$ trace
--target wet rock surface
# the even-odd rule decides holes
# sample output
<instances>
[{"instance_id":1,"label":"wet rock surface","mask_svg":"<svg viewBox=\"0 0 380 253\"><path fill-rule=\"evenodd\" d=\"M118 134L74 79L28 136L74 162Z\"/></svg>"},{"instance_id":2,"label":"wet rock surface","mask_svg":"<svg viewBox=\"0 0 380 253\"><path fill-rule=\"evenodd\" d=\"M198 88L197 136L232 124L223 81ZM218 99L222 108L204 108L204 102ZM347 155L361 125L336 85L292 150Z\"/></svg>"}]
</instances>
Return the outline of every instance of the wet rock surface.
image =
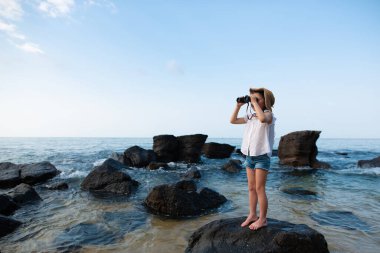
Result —
<instances>
[{"instance_id":1,"label":"wet rock surface","mask_svg":"<svg viewBox=\"0 0 380 253\"><path fill-rule=\"evenodd\" d=\"M222 166L222 170L233 173L237 173L241 171L243 169L241 160L236 159L232 159Z\"/></svg>"},{"instance_id":2,"label":"wet rock surface","mask_svg":"<svg viewBox=\"0 0 380 253\"><path fill-rule=\"evenodd\" d=\"M231 252L238 253L265 253L269 252L276 253L306 253L324 253L329 252L326 241L323 235L306 225L300 224L294 224L287 222L268 218L268 226L255 231L250 230L247 226L243 228L239 225L244 221L246 217L235 218L216 220L203 226L193 233L189 240L188 246L185 251L187 253L227 253Z\"/></svg>"},{"instance_id":3,"label":"wet rock surface","mask_svg":"<svg viewBox=\"0 0 380 253\"><path fill-rule=\"evenodd\" d=\"M369 231L370 227L367 223L363 221L351 212L347 211L322 211L324 212L312 213L311 212L310 217L317 222L322 225L333 226L340 227L349 230L356 230Z\"/></svg>"},{"instance_id":4,"label":"wet rock surface","mask_svg":"<svg viewBox=\"0 0 380 253\"><path fill-rule=\"evenodd\" d=\"M149 193L144 202L149 211L153 213L172 217L174 218L199 215L206 212L211 209L219 207L222 204L228 200L222 195L206 187L201 189L198 194L195 182L192 180L183 180L173 184L165 184L154 187Z\"/></svg>"},{"instance_id":5,"label":"wet rock surface","mask_svg":"<svg viewBox=\"0 0 380 253\"><path fill-rule=\"evenodd\" d=\"M131 178L128 174L122 171L124 169L128 169L124 165L117 161L112 159L107 159L102 165L94 167L94 168L81 184L81 189L97 192L107 192L111 193L129 195L138 187L139 183Z\"/></svg>"},{"instance_id":6,"label":"wet rock surface","mask_svg":"<svg viewBox=\"0 0 380 253\"><path fill-rule=\"evenodd\" d=\"M218 159L229 158L234 150L235 148L234 146L227 144L223 144L212 142L208 143L205 143L202 148L202 153L208 158L214 159Z\"/></svg>"},{"instance_id":7,"label":"wet rock surface","mask_svg":"<svg viewBox=\"0 0 380 253\"><path fill-rule=\"evenodd\" d=\"M24 183L32 185L37 183L44 182L54 177L61 172L55 168L56 167L49 162L45 161L44 162L27 164L15 164L7 162L3 163L0 163L0 188L10 188L15 186L21 183Z\"/></svg>"},{"instance_id":8,"label":"wet rock surface","mask_svg":"<svg viewBox=\"0 0 380 253\"><path fill-rule=\"evenodd\" d=\"M380 156L373 159L369 160L359 160L358 163L358 167L363 168L367 168L380 167Z\"/></svg>"},{"instance_id":9,"label":"wet rock surface","mask_svg":"<svg viewBox=\"0 0 380 253\"><path fill-rule=\"evenodd\" d=\"M16 220L6 217L2 215L0 215L0 237L2 237L10 233L11 233L19 227L22 223Z\"/></svg>"}]
</instances>

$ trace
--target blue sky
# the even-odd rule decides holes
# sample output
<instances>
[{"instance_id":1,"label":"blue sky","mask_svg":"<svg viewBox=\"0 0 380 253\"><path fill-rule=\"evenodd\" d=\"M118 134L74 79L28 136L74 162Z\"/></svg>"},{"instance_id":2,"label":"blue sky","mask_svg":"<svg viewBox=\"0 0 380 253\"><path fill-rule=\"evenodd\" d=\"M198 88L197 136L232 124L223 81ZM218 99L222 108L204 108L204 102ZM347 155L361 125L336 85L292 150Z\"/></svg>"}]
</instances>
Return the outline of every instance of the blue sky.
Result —
<instances>
[{"instance_id":1,"label":"blue sky","mask_svg":"<svg viewBox=\"0 0 380 253\"><path fill-rule=\"evenodd\" d=\"M321 0L317 1L167 1L48 0L0 0L0 136L87 137L150 137L160 134L184 134L203 133L213 137L241 137L244 126L229 124L236 97L247 94L249 87L266 87L274 92L276 99L274 113L277 118L276 137L298 130L321 130L321 138L380 138L380 101L377 97L380 92L380 1ZM245 115L243 107L240 116Z\"/></svg>"}]
</instances>

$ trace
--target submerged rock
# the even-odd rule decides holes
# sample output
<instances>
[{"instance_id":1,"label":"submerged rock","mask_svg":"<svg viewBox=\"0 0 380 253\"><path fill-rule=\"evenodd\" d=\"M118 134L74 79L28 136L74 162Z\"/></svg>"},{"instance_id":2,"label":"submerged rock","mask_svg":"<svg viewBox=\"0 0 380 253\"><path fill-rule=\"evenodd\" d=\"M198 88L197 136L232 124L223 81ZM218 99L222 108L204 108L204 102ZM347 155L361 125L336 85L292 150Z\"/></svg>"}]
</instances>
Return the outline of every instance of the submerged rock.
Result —
<instances>
[{"instance_id":1,"label":"submerged rock","mask_svg":"<svg viewBox=\"0 0 380 253\"><path fill-rule=\"evenodd\" d=\"M358 163L358 167L365 168L380 167L380 156L378 157L377 157L371 160L359 160Z\"/></svg>"},{"instance_id":2,"label":"submerged rock","mask_svg":"<svg viewBox=\"0 0 380 253\"><path fill-rule=\"evenodd\" d=\"M316 144L316 142L320 135L321 131L296 131L281 137L278 150L278 156L280 160L280 164L289 165L295 167L305 166L309 166L313 168L330 168L331 166L327 163L318 161L316 158L318 151Z\"/></svg>"},{"instance_id":3,"label":"submerged rock","mask_svg":"<svg viewBox=\"0 0 380 253\"><path fill-rule=\"evenodd\" d=\"M314 213L310 214L310 217L317 222L322 225L326 225L340 227L349 230L356 230L369 231L370 229L369 225L360 219L355 215L351 212L345 211L321 211L323 212Z\"/></svg>"},{"instance_id":4,"label":"submerged rock","mask_svg":"<svg viewBox=\"0 0 380 253\"><path fill-rule=\"evenodd\" d=\"M42 200L40 196L38 194L34 189L33 187L27 184L21 183L21 184L17 186L8 194L13 200L15 202L18 204L25 204L29 202L38 201Z\"/></svg>"},{"instance_id":5,"label":"submerged rock","mask_svg":"<svg viewBox=\"0 0 380 253\"><path fill-rule=\"evenodd\" d=\"M148 209L154 213L169 216L174 218L199 215L211 209L218 207L228 200L222 195L208 188L202 188L198 194L195 182L191 180L183 180L173 184L166 184L157 186L152 189L146 198L144 202Z\"/></svg>"},{"instance_id":6,"label":"submerged rock","mask_svg":"<svg viewBox=\"0 0 380 253\"><path fill-rule=\"evenodd\" d=\"M132 146L124 151L124 163L125 165L139 168L147 166L149 163L156 160L156 156L153 150L146 150L138 146Z\"/></svg>"},{"instance_id":7,"label":"submerged rock","mask_svg":"<svg viewBox=\"0 0 380 253\"><path fill-rule=\"evenodd\" d=\"M122 169L127 169L124 165L117 161L112 159L107 159L102 165L94 167L94 168L81 184L81 188L85 190L93 191L98 192L106 192L118 194L122 194L129 195L138 187L139 183L131 178L128 174L122 171Z\"/></svg>"},{"instance_id":8,"label":"submerged rock","mask_svg":"<svg viewBox=\"0 0 380 253\"><path fill-rule=\"evenodd\" d=\"M19 227L22 223L16 220L0 215L0 237L2 237L10 233L11 233Z\"/></svg>"},{"instance_id":9,"label":"submerged rock","mask_svg":"<svg viewBox=\"0 0 380 253\"><path fill-rule=\"evenodd\" d=\"M243 168L242 166L242 162L240 160L236 159L232 159L227 162L229 163L224 164L222 167L222 169L228 172L236 173L240 172Z\"/></svg>"},{"instance_id":10,"label":"submerged rock","mask_svg":"<svg viewBox=\"0 0 380 253\"><path fill-rule=\"evenodd\" d=\"M0 214L5 215L10 215L15 212L14 211L18 209L19 207L12 199L12 198L6 195L2 194L1 196L0 194Z\"/></svg>"},{"instance_id":11,"label":"submerged rock","mask_svg":"<svg viewBox=\"0 0 380 253\"><path fill-rule=\"evenodd\" d=\"M156 170L160 168L168 169L169 167L167 163L161 162L152 162L146 167L151 170Z\"/></svg>"},{"instance_id":12,"label":"submerged rock","mask_svg":"<svg viewBox=\"0 0 380 253\"><path fill-rule=\"evenodd\" d=\"M234 151L235 147L228 144L221 144L213 142L209 142L211 143L205 143L202 148L202 151L204 155L208 158L215 159L219 159L228 158L230 157L232 152Z\"/></svg>"},{"instance_id":13,"label":"submerged rock","mask_svg":"<svg viewBox=\"0 0 380 253\"><path fill-rule=\"evenodd\" d=\"M199 170L194 166L192 167L182 175L182 178L185 179L191 179L196 178L194 179L201 178L201 174Z\"/></svg>"},{"instance_id":14,"label":"submerged rock","mask_svg":"<svg viewBox=\"0 0 380 253\"><path fill-rule=\"evenodd\" d=\"M46 186L47 189L50 190L64 190L69 188L67 183L65 182L56 182L58 183L51 184Z\"/></svg>"},{"instance_id":15,"label":"submerged rock","mask_svg":"<svg viewBox=\"0 0 380 253\"><path fill-rule=\"evenodd\" d=\"M243 228L239 225L244 221L246 217L235 218L216 220L201 227L192 234L189 240L188 246L185 251L187 253L244 253L248 252L253 253L265 253L269 252L276 253L328 253L327 242L322 234L304 224L294 224L287 222L268 218L268 226L255 231L250 230L247 226Z\"/></svg>"},{"instance_id":16,"label":"submerged rock","mask_svg":"<svg viewBox=\"0 0 380 253\"><path fill-rule=\"evenodd\" d=\"M21 164L19 165L7 162L5 163L0 163L0 188L10 188L15 186L21 183L31 184L32 185L37 183L44 182L54 177L60 173L60 171L56 169L54 165L49 162L44 161L44 162L35 163L27 164Z\"/></svg>"},{"instance_id":17,"label":"submerged rock","mask_svg":"<svg viewBox=\"0 0 380 253\"><path fill-rule=\"evenodd\" d=\"M283 192L291 195L301 195L303 196L307 195L311 196L315 196L317 195L316 193L312 191L306 190L300 187L294 187L290 188L282 189Z\"/></svg>"}]
</instances>

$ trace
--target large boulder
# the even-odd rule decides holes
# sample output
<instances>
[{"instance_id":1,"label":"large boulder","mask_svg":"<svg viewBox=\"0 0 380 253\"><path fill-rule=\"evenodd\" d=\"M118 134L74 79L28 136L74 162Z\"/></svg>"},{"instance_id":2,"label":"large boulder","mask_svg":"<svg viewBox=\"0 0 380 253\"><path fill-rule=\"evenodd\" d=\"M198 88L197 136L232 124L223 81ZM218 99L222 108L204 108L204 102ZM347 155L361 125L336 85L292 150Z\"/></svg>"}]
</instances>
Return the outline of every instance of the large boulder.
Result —
<instances>
[{"instance_id":1,"label":"large boulder","mask_svg":"<svg viewBox=\"0 0 380 253\"><path fill-rule=\"evenodd\" d=\"M32 186L29 185L24 183L19 184L19 185L12 189L13 190L7 194L13 199L14 203L15 202L22 205L27 203L30 202L38 201L42 200L41 198Z\"/></svg>"},{"instance_id":2,"label":"large boulder","mask_svg":"<svg viewBox=\"0 0 380 253\"><path fill-rule=\"evenodd\" d=\"M304 224L294 224L287 222L268 218L268 226L255 231L250 230L247 226L243 228L239 225L244 221L246 217L239 217L226 219L216 220L201 227L192 234L189 240L188 246L185 251L187 253L244 253L248 252L253 253L265 253L269 252L274 253L329 253L327 242L322 234Z\"/></svg>"},{"instance_id":3,"label":"large boulder","mask_svg":"<svg viewBox=\"0 0 380 253\"><path fill-rule=\"evenodd\" d=\"M0 197L0 214L5 215L10 215L15 212L14 211L18 209L19 207L12 199L12 198L4 194L1 194Z\"/></svg>"},{"instance_id":4,"label":"large boulder","mask_svg":"<svg viewBox=\"0 0 380 253\"><path fill-rule=\"evenodd\" d=\"M358 163L358 167L365 168L380 167L380 156L378 157L377 157L371 160L359 160Z\"/></svg>"},{"instance_id":5,"label":"large boulder","mask_svg":"<svg viewBox=\"0 0 380 253\"><path fill-rule=\"evenodd\" d=\"M191 180L183 180L171 185L167 184L154 187L149 193L144 202L148 209L153 213L173 217L173 218L191 216L199 215L211 209L219 207L222 204L228 200L225 197L206 187L201 189L198 194L195 182Z\"/></svg>"},{"instance_id":6,"label":"large boulder","mask_svg":"<svg viewBox=\"0 0 380 253\"><path fill-rule=\"evenodd\" d=\"M157 156L157 160L161 162L168 162L175 161L177 160L179 143L177 138L175 136L171 135L159 135L153 137L153 150L156 154Z\"/></svg>"},{"instance_id":7,"label":"large boulder","mask_svg":"<svg viewBox=\"0 0 380 253\"><path fill-rule=\"evenodd\" d=\"M194 163L199 162L202 150L202 148L207 138L207 135L199 134L195 134L193 135L186 135L177 137L177 138L179 142L179 151L177 159L179 161L183 161L189 163Z\"/></svg>"},{"instance_id":8,"label":"large boulder","mask_svg":"<svg viewBox=\"0 0 380 253\"><path fill-rule=\"evenodd\" d=\"M131 178L128 174L121 170L128 168L116 160L111 159L107 159L102 165L94 167L94 168L84 180L81 184L81 189L97 192L106 192L118 194L122 194L129 195L138 187L139 183Z\"/></svg>"},{"instance_id":9,"label":"large boulder","mask_svg":"<svg viewBox=\"0 0 380 253\"><path fill-rule=\"evenodd\" d=\"M318 161L316 158L318 151L316 144L316 142L320 135L321 131L296 131L281 137L278 150L278 156L280 160L280 164L293 166L294 167L305 166L309 166L313 168L328 168L331 166L326 163Z\"/></svg>"},{"instance_id":10,"label":"large boulder","mask_svg":"<svg viewBox=\"0 0 380 253\"><path fill-rule=\"evenodd\" d=\"M229 158L230 157L232 152L234 151L235 147L228 144L223 144L212 142L208 143L205 143L203 146L202 151L204 155L208 158L217 159Z\"/></svg>"},{"instance_id":11,"label":"large boulder","mask_svg":"<svg viewBox=\"0 0 380 253\"><path fill-rule=\"evenodd\" d=\"M151 162L156 160L156 156L153 150L146 150L138 146L132 146L124 151L124 163L125 165L139 168L147 166Z\"/></svg>"},{"instance_id":12,"label":"large boulder","mask_svg":"<svg viewBox=\"0 0 380 253\"><path fill-rule=\"evenodd\" d=\"M8 234L13 232L16 228L22 224L22 223L16 220L0 215L0 237L2 237Z\"/></svg>"},{"instance_id":13,"label":"large boulder","mask_svg":"<svg viewBox=\"0 0 380 253\"><path fill-rule=\"evenodd\" d=\"M3 163L0 163L0 188L8 188L13 187L21 183L31 184L32 185L37 183L44 182L56 176L60 171L56 169L56 167L49 162L45 161L43 162L27 164L21 164L19 165L7 162Z\"/></svg>"}]
</instances>

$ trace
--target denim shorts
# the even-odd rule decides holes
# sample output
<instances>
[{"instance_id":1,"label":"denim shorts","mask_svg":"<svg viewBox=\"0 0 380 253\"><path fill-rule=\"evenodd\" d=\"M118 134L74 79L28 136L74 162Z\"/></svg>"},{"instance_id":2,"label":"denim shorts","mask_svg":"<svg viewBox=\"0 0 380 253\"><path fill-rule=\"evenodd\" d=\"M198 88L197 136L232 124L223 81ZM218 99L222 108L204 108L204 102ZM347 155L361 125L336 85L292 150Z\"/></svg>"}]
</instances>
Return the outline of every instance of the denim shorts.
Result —
<instances>
[{"instance_id":1,"label":"denim shorts","mask_svg":"<svg viewBox=\"0 0 380 253\"><path fill-rule=\"evenodd\" d=\"M245 162L242 164L246 167L251 168L249 169L254 169L258 168L263 169L267 171L269 171L270 167L270 157L266 154L262 154L264 155L254 156L247 156Z\"/></svg>"}]
</instances>

